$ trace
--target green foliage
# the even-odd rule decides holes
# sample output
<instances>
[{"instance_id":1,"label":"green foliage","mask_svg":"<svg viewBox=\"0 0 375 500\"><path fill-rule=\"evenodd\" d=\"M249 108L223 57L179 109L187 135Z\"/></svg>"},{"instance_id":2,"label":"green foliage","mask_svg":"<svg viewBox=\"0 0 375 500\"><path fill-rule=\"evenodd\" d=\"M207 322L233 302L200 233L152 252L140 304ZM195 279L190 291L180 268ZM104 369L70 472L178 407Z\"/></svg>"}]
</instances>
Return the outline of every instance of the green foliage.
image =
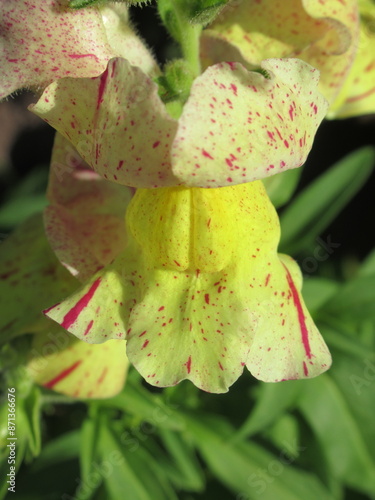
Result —
<instances>
[{"instance_id":1,"label":"green foliage","mask_svg":"<svg viewBox=\"0 0 375 500\"><path fill-rule=\"evenodd\" d=\"M228 0L194 0L190 2L186 2L187 15L193 24L200 24L205 26L211 23L221 11L225 6L228 2Z\"/></svg>"},{"instance_id":2,"label":"green foliage","mask_svg":"<svg viewBox=\"0 0 375 500\"><path fill-rule=\"evenodd\" d=\"M359 427L358 422L354 419L341 391L329 375L324 374L318 378L307 381L305 389L299 401L298 407L311 427L316 437L320 442L332 475L337 478L345 484L363 492L371 494L375 491L375 463L371 457L370 453Z\"/></svg>"},{"instance_id":3,"label":"green foliage","mask_svg":"<svg viewBox=\"0 0 375 500\"><path fill-rule=\"evenodd\" d=\"M292 196L296 188L300 178L302 172L302 168L296 168L288 171L277 174L262 180L266 188L268 194L273 204L276 208L280 208L288 202Z\"/></svg>"},{"instance_id":4,"label":"green foliage","mask_svg":"<svg viewBox=\"0 0 375 500\"><path fill-rule=\"evenodd\" d=\"M307 247L328 225L340 212L343 208L362 187L373 170L375 158L375 150L370 147L366 147L352 153L336 164L299 194L293 202L283 213L280 220L282 229L281 243L282 251L289 254L294 254Z\"/></svg>"},{"instance_id":5,"label":"green foliage","mask_svg":"<svg viewBox=\"0 0 375 500\"><path fill-rule=\"evenodd\" d=\"M45 194L47 183L48 169L44 167L39 167L30 172L18 185L8 192L4 202L0 207L0 228L8 230L18 225L31 215L40 212L47 204L47 200Z\"/></svg>"},{"instance_id":6,"label":"green foliage","mask_svg":"<svg viewBox=\"0 0 375 500\"><path fill-rule=\"evenodd\" d=\"M177 100L181 101L182 103L186 102L189 95L191 85L194 78L187 63L182 58L169 62L164 69L164 74L156 79L159 87L159 94L163 101L166 103Z\"/></svg>"},{"instance_id":7,"label":"green foliage","mask_svg":"<svg viewBox=\"0 0 375 500\"><path fill-rule=\"evenodd\" d=\"M98 5L102 5L108 2L105 1L107 0L69 0L69 7L73 9L79 9L92 6Z\"/></svg>"},{"instance_id":8,"label":"green foliage","mask_svg":"<svg viewBox=\"0 0 375 500\"><path fill-rule=\"evenodd\" d=\"M120 3L125 3L128 5L143 5L148 3L152 0L69 0L69 7L73 9L80 9L88 7L105 5L106 4L113 3L113 1Z\"/></svg>"},{"instance_id":9,"label":"green foliage","mask_svg":"<svg viewBox=\"0 0 375 500\"><path fill-rule=\"evenodd\" d=\"M186 36L181 29L182 23L205 26L213 21L223 8L228 2L228 0L193 0L188 2L184 0L158 0L158 10L164 24L173 38L181 43L182 37Z\"/></svg>"}]
</instances>

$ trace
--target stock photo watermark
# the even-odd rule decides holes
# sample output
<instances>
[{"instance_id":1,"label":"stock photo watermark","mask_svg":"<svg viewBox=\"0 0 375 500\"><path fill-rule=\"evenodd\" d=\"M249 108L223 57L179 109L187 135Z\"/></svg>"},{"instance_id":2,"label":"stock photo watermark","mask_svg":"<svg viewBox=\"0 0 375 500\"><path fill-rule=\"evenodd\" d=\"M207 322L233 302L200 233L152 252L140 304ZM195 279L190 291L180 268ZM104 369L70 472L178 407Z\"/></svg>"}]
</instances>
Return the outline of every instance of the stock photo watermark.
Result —
<instances>
[{"instance_id":1,"label":"stock photo watermark","mask_svg":"<svg viewBox=\"0 0 375 500\"><path fill-rule=\"evenodd\" d=\"M375 363L369 360L370 359L365 359L363 363L364 364L363 369L362 376L357 375L353 374L348 377L350 381L356 394L360 396L364 388L369 387L375 380Z\"/></svg>"},{"instance_id":2,"label":"stock photo watermark","mask_svg":"<svg viewBox=\"0 0 375 500\"><path fill-rule=\"evenodd\" d=\"M259 495L263 494L266 490L269 484L273 483L283 472L286 466L292 464L302 452L306 450L307 448L296 443L294 445L284 440L284 447L280 452L278 457L268 463L267 467L262 469L260 468L248 477L247 482L249 489L255 489L255 494ZM241 492L236 496L236 500L251 500L252 496L245 492Z\"/></svg>"},{"instance_id":3,"label":"stock photo watermark","mask_svg":"<svg viewBox=\"0 0 375 500\"><path fill-rule=\"evenodd\" d=\"M65 493L61 496L61 500L80 500L86 498L89 493L100 485L103 479L107 479L112 475L114 468L120 465L124 462L124 458L119 450L112 450L105 459L98 461L94 461L92 464L92 470L84 482L81 478L76 478L75 481L78 485L74 496Z\"/></svg>"},{"instance_id":4,"label":"stock photo watermark","mask_svg":"<svg viewBox=\"0 0 375 500\"><path fill-rule=\"evenodd\" d=\"M326 261L342 244L337 242L332 241L332 236L329 234L324 241L320 236L316 238L317 245L314 250L312 256L309 256L303 259L300 265L303 273L311 274L315 273L318 269L320 263Z\"/></svg>"},{"instance_id":5,"label":"stock photo watermark","mask_svg":"<svg viewBox=\"0 0 375 500\"><path fill-rule=\"evenodd\" d=\"M7 408L8 412L7 419L7 424L8 436L7 438L8 444L6 445L8 449L8 457L7 462L9 466L9 471L7 474L8 491L15 493L16 483L15 484L16 470L16 445L17 441L16 432L16 391L14 387L9 387L7 394Z\"/></svg>"}]
</instances>

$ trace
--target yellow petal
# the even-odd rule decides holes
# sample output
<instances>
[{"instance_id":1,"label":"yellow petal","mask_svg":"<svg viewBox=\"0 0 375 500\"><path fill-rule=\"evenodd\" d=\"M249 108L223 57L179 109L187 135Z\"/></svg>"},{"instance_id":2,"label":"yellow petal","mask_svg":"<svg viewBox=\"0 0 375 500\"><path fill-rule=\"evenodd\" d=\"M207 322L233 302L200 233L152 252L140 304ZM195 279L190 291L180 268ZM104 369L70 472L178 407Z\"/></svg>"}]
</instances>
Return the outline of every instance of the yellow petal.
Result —
<instances>
[{"instance_id":1,"label":"yellow petal","mask_svg":"<svg viewBox=\"0 0 375 500\"><path fill-rule=\"evenodd\" d=\"M279 225L276 213L267 196L262 182L258 181L231 187L212 189L169 188L156 190L141 190L133 199L129 207L127 219L129 231L134 237L124 254L69 298L49 310L46 314L81 339L91 343L101 343L110 338L126 338L128 358L149 383L158 386L173 385L186 378L204 390L217 393L224 392L241 374L245 365L261 380L274 381L315 376L329 368L330 355L300 296L301 276L297 266L289 258L277 255ZM214 254L218 242L225 246ZM217 215L208 225L208 220L216 211Z\"/></svg>"},{"instance_id":2,"label":"yellow petal","mask_svg":"<svg viewBox=\"0 0 375 500\"><path fill-rule=\"evenodd\" d=\"M123 388L128 367L125 343L117 340L112 340L102 345L91 345L79 340L49 320L45 320L46 325L43 331L34 336L27 366L28 371L33 380L40 385L66 395L79 398L108 398L117 394Z\"/></svg>"},{"instance_id":3,"label":"yellow petal","mask_svg":"<svg viewBox=\"0 0 375 500\"><path fill-rule=\"evenodd\" d=\"M369 0L360 2L361 20L360 35L356 57L346 82L342 90L336 100L332 105L329 117L338 118L345 118L375 112L375 4Z\"/></svg>"}]
</instances>

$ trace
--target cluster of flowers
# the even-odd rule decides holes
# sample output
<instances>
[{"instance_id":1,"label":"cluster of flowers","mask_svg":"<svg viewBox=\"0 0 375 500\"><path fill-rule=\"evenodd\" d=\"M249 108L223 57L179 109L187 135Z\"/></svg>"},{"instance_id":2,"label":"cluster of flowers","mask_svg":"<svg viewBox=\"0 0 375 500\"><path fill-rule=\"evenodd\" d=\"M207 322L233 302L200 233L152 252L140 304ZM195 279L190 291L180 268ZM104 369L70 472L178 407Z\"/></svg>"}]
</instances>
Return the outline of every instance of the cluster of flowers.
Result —
<instances>
[{"instance_id":1,"label":"cluster of flowers","mask_svg":"<svg viewBox=\"0 0 375 500\"><path fill-rule=\"evenodd\" d=\"M280 231L277 214L268 197L261 179L302 165L310 151L317 127L325 116L343 117L375 111L375 43L371 28L375 15L375 5L369 0L246 0L230 3L200 37L202 73L195 78L179 117L172 116L160 97L155 79L161 73L152 55L130 27L124 4L72 11L60 0L1 2L0 13L3 50L0 56L6 78L0 85L1 99L20 88L31 87L41 95L31 110L56 129L48 190L49 205L42 216L30 219L2 244L3 297L0 333L11 336L22 332L35 333L27 369L37 383L78 398L110 397L122 388L130 361L149 383L162 388L188 378L203 391L225 393L247 367L256 378L270 382L316 376L330 367L331 356L301 297L302 277L297 264L289 256L277 254Z\"/></svg>"}]
</instances>

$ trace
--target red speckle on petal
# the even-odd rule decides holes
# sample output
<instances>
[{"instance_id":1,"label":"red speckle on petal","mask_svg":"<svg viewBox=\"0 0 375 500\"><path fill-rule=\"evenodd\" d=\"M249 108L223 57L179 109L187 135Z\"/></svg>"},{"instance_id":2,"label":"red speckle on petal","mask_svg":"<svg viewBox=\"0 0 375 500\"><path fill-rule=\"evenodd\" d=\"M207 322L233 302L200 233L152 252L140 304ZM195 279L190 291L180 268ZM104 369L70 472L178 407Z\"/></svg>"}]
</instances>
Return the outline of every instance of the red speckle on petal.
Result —
<instances>
[{"instance_id":1,"label":"red speckle on petal","mask_svg":"<svg viewBox=\"0 0 375 500\"><path fill-rule=\"evenodd\" d=\"M212 160L214 159L208 152L203 149L202 150L202 154L203 156L208 158Z\"/></svg>"},{"instance_id":2,"label":"red speckle on petal","mask_svg":"<svg viewBox=\"0 0 375 500\"><path fill-rule=\"evenodd\" d=\"M100 105L103 101L103 96L105 89L108 76L108 71L106 71L101 75L100 80L100 82L97 100L97 109L99 109Z\"/></svg>"},{"instance_id":3,"label":"red speckle on petal","mask_svg":"<svg viewBox=\"0 0 375 500\"><path fill-rule=\"evenodd\" d=\"M156 148L160 145L160 141L156 141L153 145L153 146L151 147Z\"/></svg>"},{"instance_id":4,"label":"red speckle on petal","mask_svg":"<svg viewBox=\"0 0 375 500\"><path fill-rule=\"evenodd\" d=\"M238 90L236 85L232 83L233 84L230 84L231 89L232 89L235 96L237 96L237 90Z\"/></svg>"},{"instance_id":5,"label":"red speckle on petal","mask_svg":"<svg viewBox=\"0 0 375 500\"><path fill-rule=\"evenodd\" d=\"M206 304L209 304L210 302L210 298L209 294L205 294L205 296L204 296Z\"/></svg>"},{"instance_id":6,"label":"red speckle on petal","mask_svg":"<svg viewBox=\"0 0 375 500\"><path fill-rule=\"evenodd\" d=\"M191 369L191 357L190 355L186 363L186 366L188 374L190 373Z\"/></svg>"},{"instance_id":7,"label":"red speckle on petal","mask_svg":"<svg viewBox=\"0 0 375 500\"><path fill-rule=\"evenodd\" d=\"M84 337L85 336L88 334L92 327L94 323L94 322L92 319L88 324L86 329L84 333Z\"/></svg>"},{"instance_id":8,"label":"red speckle on petal","mask_svg":"<svg viewBox=\"0 0 375 500\"><path fill-rule=\"evenodd\" d=\"M164 310L164 306L162 306L157 310L160 311Z\"/></svg>"},{"instance_id":9,"label":"red speckle on petal","mask_svg":"<svg viewBox=\"0 0 375 500\"><path fill-rule=\"evenodd\" d=\"M108 369L109 368L105 367L102 372L100 376L97 381L97 385L100 385L103 381L108 371Z\"/></svg>"},{"instance_id":10,"label":"red speckle on petal","mask_svg":"<svg viewBox=\"0 0 375 500\"><path fill-rule=\"evenodd\" d=\"M142 348L140 349L144 349L149 344L149 340L146 340L142 346Z\"/></svg>"},{"instance_id":11,"label":"red speckle on petal","mask_svg":"<svg viewBox=\"0 0 375 500\"><path fill-rule=\"evenodd\" d=\"M232 71L235 70L236 66L237 65L233 62L226 62L228 61L224 62L231 67L230 68Z\"/></svg>"}]
</instances>

